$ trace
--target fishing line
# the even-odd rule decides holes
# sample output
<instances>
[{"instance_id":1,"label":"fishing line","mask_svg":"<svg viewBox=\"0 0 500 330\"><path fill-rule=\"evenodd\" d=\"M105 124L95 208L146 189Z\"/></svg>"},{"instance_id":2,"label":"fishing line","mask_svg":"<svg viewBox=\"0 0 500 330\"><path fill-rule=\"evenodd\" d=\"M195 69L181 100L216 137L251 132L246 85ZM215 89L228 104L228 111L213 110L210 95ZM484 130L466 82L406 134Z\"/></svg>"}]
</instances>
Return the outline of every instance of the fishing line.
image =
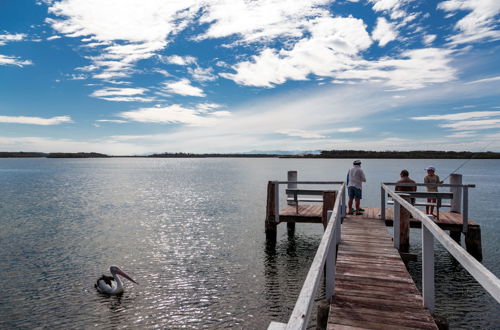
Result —
<instances>
[{"instance_id":1,"label":"fishing line","mask_svg":"<svg viewBox=\"0 0 500 330\"><path fill-rule=\"evenodd\" d=\"M453 174L461 168L471 160L477 155L481 152L484 152L488 146L492 144L495 141L490 141L482 150L482 151L475 153L468 159L462 163L462 164L449 174L446 178L442 180L443 182L447 179Z\"/></svg>"}]
</instances>

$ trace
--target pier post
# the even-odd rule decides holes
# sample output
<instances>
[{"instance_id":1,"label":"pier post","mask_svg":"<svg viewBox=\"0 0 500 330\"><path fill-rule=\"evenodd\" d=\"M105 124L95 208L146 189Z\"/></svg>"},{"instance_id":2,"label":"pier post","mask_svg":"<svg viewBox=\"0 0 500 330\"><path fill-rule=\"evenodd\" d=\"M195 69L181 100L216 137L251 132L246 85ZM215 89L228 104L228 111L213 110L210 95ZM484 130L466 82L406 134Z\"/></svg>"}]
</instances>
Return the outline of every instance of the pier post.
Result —
<instances>
[{"instance_id":1,"label":"pier post","mask_svg":"<svg viewBox=\"0 0 500 330\"><path fill-rule=\"evenodd\" d=\"M266 239L270 240L275 242L277 238L277 232L276 213L275 209L276 205L276 188L277 184L273 181L269 181L267 189L267 199L266 212L265 225Z\"/></svg>"},{"instance_id":2,"label":"pier post","mask_svg":"<svg viewBox=\"0 0 500 330\"><path fill-rule=\"evenodd\" d=\"M451 201L451 206L450 211L456 213L462 213L462 187L450 187L450 190L453 194L453 198ZM462 175L453 173L454 174L450 174L450 184L454 184L461 185L462 183ZM461 231L450 231L450 237L453 239L459 244L461 243Z\"/></svg>"},{"instance_id":3,"label":"pier post","mask_svg":"<svg viewBox=\"0 0 500 330\"><path fill-rule=\"evenodd\" d=\"M382 186L381 188L381 203L380 214L380 218L381 220L385 220L386 203L385 198L385 190Z\"/></svg>"},{"instance_id":4,"label":"pier post","mask_svg":"<svg viewBox=\"0 0 500 330\"><path fill-rule=\"evenodd\" d=\"M454 193L453 194L453 198L451 201L451 206L450 211L456 213L461 213L462 190L462 188L460 187L450 187L450 192ZM462 175L460 174L450 174L450 184L457 185L461 185L462 183Z\"/></svg>"},{"instance_id":5,"label":"pier post","mask_svg":"<svg viewBox=\"0 0 500 330\"><path fill-rule=\"evenodd\" d=\"M424 305L431 313L434 312L435 302L435 295L434 272L434 238L431 232L422 224L422 290Z\"/></svg>"},{"instance_id":6,"label":"pier post","mask_svg":"<svg viewBox=\"0 0 500 330\"><path fill-rule=\"evenodd\" d=\"M468 252L479 261L482 261L482 252L481 233L480 228L479 226L475 226L473 227L469 227L469 229L467 233L465 233L465 240L466 248L467 252Z\"/></svg>"},{"instance_id":7,"label":"pier post","mask_svg":"<svg viewBox=\"0 0 500 330\"><path fill-rule=\"evenodd\" d=\"M322 222L325 230L327 226L328 224L328 213L326 212L333 210L335 203L337 192L335 191L324 191L323 194L323 205L322 218Z\"/></svg>"},{"instance_id":8,"label":"pier post","mask_svg":"<svg viewBox=\"0 0 500 330\"><path fill-rule=\"evenodd\" d=\"M410 228L409 224L410 220L410 212L403 207L400 206L399 209L399 252L408 253L409 251L409 238ZM402 194L400 196L406 201L410 203L410 196Z\"/></svg>"},{"instance_id":9,"label":"pier post","mask_svg":"<svg viewBox=\"0 0 500 330\"><path fill-rule=\"evenodd\" d=\"M293 183L297 181L298 181L298 172L294 170L292 170L287 172L287 182L288 180L287 188L291 189L296 188L297 188L297 183ZM293 236L295 231L295 222L287 222L287 225L288 235ZM291 201L288 201L288 198L293 195L287 195L287 203L288 205L292 205L295 203Z\"/></svg>"},{"instance_id":10,"label":"pier post","mask_svg":"<svg viewBox=\"0 0 500 330\"><path fill-rule=\"evenodd\" d=\"M393 204L394 209L393 212L394 216L393 225L393 240L394 248L399 249L400 243L400 207L401 209L399 202L396 200L394 200L394 206Z\"/></svg>"}]
</instances>

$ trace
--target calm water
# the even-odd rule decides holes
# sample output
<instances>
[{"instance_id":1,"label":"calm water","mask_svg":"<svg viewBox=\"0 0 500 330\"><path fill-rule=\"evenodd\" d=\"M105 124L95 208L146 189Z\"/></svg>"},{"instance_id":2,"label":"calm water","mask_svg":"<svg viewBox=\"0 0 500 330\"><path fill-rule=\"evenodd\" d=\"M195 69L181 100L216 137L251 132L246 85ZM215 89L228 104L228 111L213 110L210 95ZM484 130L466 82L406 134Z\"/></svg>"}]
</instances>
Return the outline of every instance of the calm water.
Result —
<instances>
[{"instance_id":1,"label":"calm water","mask_svg":"<svg viewBox=\"0 0 500 330\"><path fill-rule=\"evenodd\" d=\"M210 328L228 328L265 329L271 320L286 322L290 314L321 237L322 229L319 225L298 224L295 237L288 239L285 224L280 226L276 248L265 247L264 222L267 180L286 179L286 170L298 170L300 180L343 180L351 162L346 160L242 159L0 159L0 245L0 328ZM440 247L435 258L440 261L436 267L437 313L447 317L454 328L494 328L500 326L499 305ZM496 207L500 194L500 160L472 160L461 169L465 183L474 183L478 186L470 192L471 207L470 216L481 224L484 265L499 277L499 213ZM369 182L364 189L364 206L379 206L379 182L397 180L400 169L407 168L413 178L422 181L425 167L433 164L442 178L462 164L462 160L365 160L363 166ZM92 284L112 264L121 265L140 285L125 282L126 292L121 298L99 295ZM412 230L412 250L418 254L420 230ZM420 264L411 262L412 274L419 286Z\"/></svg>"}]
</instances>

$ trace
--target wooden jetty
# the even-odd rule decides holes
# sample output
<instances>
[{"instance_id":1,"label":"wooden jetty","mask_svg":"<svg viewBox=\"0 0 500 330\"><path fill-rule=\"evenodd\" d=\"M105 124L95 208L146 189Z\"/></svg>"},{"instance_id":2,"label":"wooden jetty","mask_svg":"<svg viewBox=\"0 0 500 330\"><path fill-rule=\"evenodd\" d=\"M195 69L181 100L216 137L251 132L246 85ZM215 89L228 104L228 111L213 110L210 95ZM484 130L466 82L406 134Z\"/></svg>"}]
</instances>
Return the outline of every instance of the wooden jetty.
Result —
<instances>
[{"instance_id":1,"label":"wooden jetty","mask_svg":"<svg viewBox=\"0 0 500 330\"><path fill-rule=\"evenodd\" d=\"M331 302L328 319L328 329L344 329L348 327L388 329L418 328L425 329L438 329L428 309L423 306L423 299L415 285L398 252L393 246L392 237L386 229L384 223L377 218L369 218L365 216L347 216L342 223L342 242L338 247L336 269L335 294Z\"/></svg>"},{"instance_id":2,"label":"wooden jetty","mask_svg":"<svg viewBox=\"0 0 500 330\"><path fill-rule=\"evenodd\" d=\"M466 239L479 225L467 217L467 188L472 185L448 184L453 193L441 194L438 198L445 196L463 196L463 215L457 215L453 212L441 212L439 218L431 218L413 205L409 195L400 195L389 188L388 184L381 183L381 208L368 208L362 216L346 215L346 186L344 182L273 181L268 183L268 201L266 215L266 238L276 241L276 226L283 221L289 224L297 222L322 223L326 228L288 323L271 322L268 329L307 329L320 282L324 275L326 308L318 306L317 329L407 329L414 328L437 329L432 314L435 308L434 277L434 240L438 241L500 304L500 280L471 255L464 250L454 237L445 233L444 229L465 234ZM409 243L409 227L422 227L421 261L422 265L422 292L418 291L402 260ZM335 184L340 186L336 192L331 190L323 191L298 189L296 184ZM280 209L279 186L287 184L287 205ZM385 207L387 194L393 201L394 209ZM392 224L394 233L392 237L385 227ZM457 211L457 200L452 200L451 206ZM306 197L309 193L314 196L322 195L321 199ZM307 205L306 201L322 203L320 205ZM463 189L460 194L456 189Z\"/></svg>"},{"instance_id":3,"label":"wooden jetty","mask_svg":"<svg viewBox=\"0 0 500 330\"><path fill-rule=\"evenodd\" d=\"M287 203L285 207L279 207L279 182L270 181L268 185L266 224L267 239L276 240L277 227L278 223L287 223L289 233L293 233L296 223L322 223L325 229L327 225L327 210L332 210L338 192L332 190L304 189L296 189L297 184L287 181ZM462 201L465 208L461 209L462 202L457 202L453 196L461 198L462 194L458 194L455 189L455 193L441 193L414 192L402 197L407 199L418 198L437 197L437 216L431 219L442 229L448 231L451 237L460 245L462 232L465 237L465 243L467 251L479 260L482 261L482 248L480 224L468 218L467 200ZM409 236L410 228L421 228L421 220L412 217L404 208L398 208L398 212L401 219L399 232L400 236L398 249L403 253L407 253L409 249ZM365 217L384 220L387 226L393 226L395 208L385 208L385 197L382 202L384 206L384 212L381 212L381 208L366 208ZM451 204L440 204L443 197L451 200ZM450 207L456 211L440 211L440 207ZM338 184L342 182L328 182L315 182L315 184ZM461 176L457 184L449 185L452 189L456 186L461 186ZM430 203L415 202L414 204L422 206ZM291 177L296 180L297 176L296 171ZM475 185L465 185L466 189ZM394 205L392 200L386 203ZM301 182L303 184L312 182ZM309 204L315 202L320 204ZM465 199L468 194L464 194ZM309 197L316 196L316 198Z\"/></svg>"}]
</instances>

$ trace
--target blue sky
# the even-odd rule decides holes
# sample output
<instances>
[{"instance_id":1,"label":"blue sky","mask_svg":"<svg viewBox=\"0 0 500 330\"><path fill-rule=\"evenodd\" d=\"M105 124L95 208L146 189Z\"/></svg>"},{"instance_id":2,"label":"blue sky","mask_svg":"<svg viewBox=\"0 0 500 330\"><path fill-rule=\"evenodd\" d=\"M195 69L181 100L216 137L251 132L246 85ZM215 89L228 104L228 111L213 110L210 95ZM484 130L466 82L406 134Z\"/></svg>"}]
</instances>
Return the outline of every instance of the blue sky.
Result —
<instances>
[{"instance_id":1,"label":"blue sky","mask_svg":"<svg viewBox=\"0 0 500 330\"><path fill-rule=\"evenodd\" d=\"M239 152L275 150L320 150L343 149L383 150L490 150L500 152L500 0L458 0L436 1L402 0L292 0L187 0L175 1L153 0L92 0L34 1L0 0L0 151L88 152L92 151L118 155L163 152Z\"/></svg>"}]
</instances>

